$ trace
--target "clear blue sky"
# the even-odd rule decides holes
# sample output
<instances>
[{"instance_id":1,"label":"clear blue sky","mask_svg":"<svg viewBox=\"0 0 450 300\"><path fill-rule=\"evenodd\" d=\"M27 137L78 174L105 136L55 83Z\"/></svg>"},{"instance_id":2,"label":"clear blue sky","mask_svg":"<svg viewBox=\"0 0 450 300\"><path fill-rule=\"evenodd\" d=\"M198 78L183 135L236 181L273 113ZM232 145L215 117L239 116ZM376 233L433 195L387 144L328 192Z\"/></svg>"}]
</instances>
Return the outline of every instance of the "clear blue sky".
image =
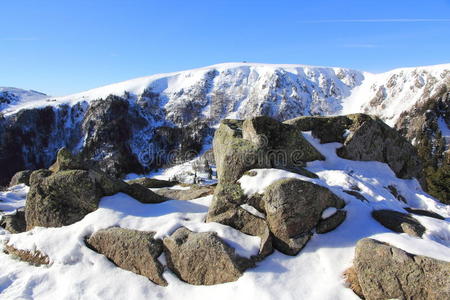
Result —
<instances>
[{"instance_id":1,"label":"clear blue sky","mask_svg":"<svg viewBox=\"0 0 450 300\"><path fill-rule=\"evenodd\" d=\"M396 67L450 63L450 0L347 0L343 1L321 0L298 1L202 0L165 1L137 0L79 0L75 1L53 0L0 0L0 86L11 86L37 90L54 95L68 94L131 78L204 66L219 63L240 61L274 63L293 63L328 66L340 66L375 72L385 71Z\"/></svg>"}]
</instances>

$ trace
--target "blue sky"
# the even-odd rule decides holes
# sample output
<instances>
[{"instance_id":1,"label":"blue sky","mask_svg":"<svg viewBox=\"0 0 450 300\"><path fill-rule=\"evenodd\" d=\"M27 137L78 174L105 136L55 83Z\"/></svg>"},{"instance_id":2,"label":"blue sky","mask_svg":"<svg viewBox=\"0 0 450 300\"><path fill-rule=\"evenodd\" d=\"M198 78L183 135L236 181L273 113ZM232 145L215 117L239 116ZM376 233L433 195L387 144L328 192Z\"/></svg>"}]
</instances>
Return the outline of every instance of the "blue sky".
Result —
<instances>
[{"instance_id":1,"label":"blue sky","mask_svg":"<svg viewBox=\"0 0 450 300\"><path fill-rule=\"evenodd\" d=\"M343 1L321 0L310 1L220 0L165 1L137 0L79 0L75 1L53 0L5 0L0 2L0 86L11 86L37 90L54 95L62 95L77 92L107 84L142 76L187 69L225 62L295 63L328 66L339 66L375 72L380 72L399 67L450 63L450 0L375 0L347 0Z\"/></svg>"}]
</instances>

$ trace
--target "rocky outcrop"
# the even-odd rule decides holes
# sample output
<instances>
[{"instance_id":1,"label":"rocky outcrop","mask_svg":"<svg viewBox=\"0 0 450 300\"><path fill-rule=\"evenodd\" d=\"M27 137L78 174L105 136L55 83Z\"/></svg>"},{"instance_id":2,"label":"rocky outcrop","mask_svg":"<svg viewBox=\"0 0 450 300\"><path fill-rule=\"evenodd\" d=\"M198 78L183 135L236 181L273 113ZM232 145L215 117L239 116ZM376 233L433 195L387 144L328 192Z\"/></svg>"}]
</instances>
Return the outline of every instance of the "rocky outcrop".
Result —
<instances>
[{"instance_id":1,"label":"rocky outcrop","mask_svg":"<svg viewBox=\"0 0 450 300\"><path fill-rule=\"evenodd\" d=\"M379 161L388 164L398 177L407 179L416 178L425 186L422 170L422 164L415 148L402 136L394 129L390 127L378 118L363 114L355 114L351 115L334 117L301 117L284 122L296 127L302 131L312 131L313 136L320 139L322 143L336 142L343 143L342 147L337 149L337 153L340 157L352 160L371 161Z\"/></svg>"},{"instance_id":2,"label":"rocky outcrop","mask_svg":"<svg viewBox=\"0 0 450 300\"><path fill-rule=\"evenodd\" d=\"M188 283L196 285L210 285L228 282L235 281L242 275L245 270L253 265L252 262L235 254L235 250L222 241L215 233L210 232L198 233L192 232L185 228L178 228L171 236L164 239L165 252L168 266L179 278Z\"/></svg>"},{"instance_id":3,"label":"rocky outcrop","mask_svg":"<svg viewBox=\"0 0 450 300\"><path fill-rule=\"evenodd\" d=\"M20 171L15 174L12 178L9 184L10 187L20 184L24 184L28 186L30 185L29 180L30 180L30 176L32 172L33 171L27 170L23 170L25 171Z\"/></svg>"},{"instance_id":4,"label":"rocky outcrop","mask_svg":"<svg viewBox=\"0 0 450 300\"><path fill-rule=\"evenodd\" d=\"M11 233L15 234L16 233L20 233L26 231L26 227L25 212L24 208L20 208L14 213L16 214L7 215L3 215L0 220L0 226Z\"/></svg>"},{"instance_id":5,"label":"rocky outcrop","mask_svg":"<svg viewBox=\"0 0 450 300\"><path fill-rule=\"evenodd\" d=\"M125 181L129 184L139 184L145 187L146 188L157 188L172 187L180 183L176 181L171 181L163 180L152 178L151 178L144 177L131 180L129 180Z\"/></svg>"},{"instance_id":6,"label":"rocky outcrop","mask_svg":"<svg viewBox=\"0 0 450 300\"><path fill-rule=\"evenodd\" d=\"M293 126L282 123L267 117L256 117L245 121L235 120L224 120L215 134L213 142L214 155L216 162L217 173L220 183L231 183L235 182L242 176L244 172L253 168L267 168L302 167L309 161L324 159L323 155L318 152L302 135L300 131Z\"/></svg>"},{"instance_id":7,"label":"rocky outcrop","mask_svg":"<svg viewBox=\"0 0 450 300\"><path fill-rule=\"evenodd\" d=\"M345 202L336 196L327 189L309 182L304 181L297 179L282 179L274 183L267 188L264 194L264 201L266 217L269 228L274 236L274 244L276 248L286 254L295 255L305 246L312 234L312 230L321 222L321 217L322 213L326 208L333 207L340 209L344 207ZM328 222L323 220L320 228L322 233L326 232L336 227L342 222L345 217L345 213L338 215Z\"/></svg>"},{"instance_id":8,"label":"rocky outcrop","mask_svg":"<svg viewBox=\"0 0 450 300\"><path fill-rule=\"evenodd\" d=\"M146 277L158 285L166 286L167 283L162 274L164 270L163 265L158 261L158 257L162 254L163 250L162 241L154 239L155 232L146 232L115 227L97 231L86 240L87 245L92 249L99 253L104 255L115 264L119 267L124 269Z\"/></svg>"},{"instance_id":9,"label":"rocky outcrop","mask_svg":"<svg viewBox=\"0 0 450 300\"><path fill-rule=\"evenodd\" d=\"M215 186L203 186L193 185L188 189L178 189L162 188L154 191L155 193L164 197L168 199L181 200L191 200L210 195L214 193Z\"/></svg>"},{"instance_id":10,"label":"rocky outcrop","mask_svg":"<svg viewBox=\"0 0 450 300\"><path fill-rule=\"evenodd\" d=\"M356 272L358 283L361 288L364 298L368 300L377 299L450 299L450 263L423 256L415 255L411 254L400 249L372 239L363 239L358 242L355 250L354 267Z\"/></svg>"},{"instance_id":11,"label":"rocky outcrop","mask_svg":"<svg viewBox=\"0 0 450 300\"><path fill-rule=\"evenodd\" d=\"M60 170L53 173L45 169L36 171L31 174L30 181L31 186L27 198L25 210L26 223L28 230L36 226L51 227L57 227L71 224L80 220L87 214L96 210L101 197L115 194L119 192L126 193L143 203L157 203L167 200L138 184L129 185L123 181L113 178L102 172L94 169L82 170ZM58 163L58 170L63 166L74 166L75 163L70 162L71 158L70 152L59 151L57 162L65 161L63 165Z\"/></svg>"},{"instance_id":12,"label":"rocky outcrop","mask_svg":"<svg viewBox=\"0 0 450 300\"><path fill-rule=\"evenodd\" d=\"M207 222L217 222L230 226L248 234L257 235L262 238L261 251L270 254L272 250L272 242L278 250L287 254L294 255L298 253L308 241L314 228L320 223L319 232L324 233L332 230L345 220L345 212L340 212L326 220L321 220L321 212L328 207L343 208L344 202L326 189L311 183L299 180L289 180L276 183L266 189L265 195L253 195L249 197L244 195L237 180L249 170L255 168L276 168L286 170L310 177L318 177L302 168L309 161L324 159L323 155L316 150L303 136L297 124L285 124L266 117L255 117L244 121L236 120L224 120L214 136L214 152L219 182L209 209L207 218ZM254 215L243 209L241 205L249 205L266 214L266 219Z\"/></svg>"},{"instance_id":13,"label":"rocky outcrop","mask_svg":"<svg viewBox=\"0 0 450 300\"><path fill-rule=\"evenodd\" d=\"M372 217L385 227L393 231L400 233L406 233L412 236L421 237L426 230L424 226L419 223L416 219L407 214L395 211L389 210L376 210L372 212Z\"/></svg>"},{"instance_id":14,"label":"rocky outcrop","mask_svg":"<svg viewBox=\"0 0 450 300\"><path fill-rule=\"evenodd\" d=\"M426 98L418 102L409 110L401 114L394 127L417 148L420 157L423 162L427 187L427 192L439 199L446 204L450 204L450 191L448 178L450 177L450 153L449 149L450 141L448 136L445 136L445 127L450 128L450 86L449 73L447 73L447 84L444 84L437 88L435 93L428 94Z\"/></svg>"}]
</instances>

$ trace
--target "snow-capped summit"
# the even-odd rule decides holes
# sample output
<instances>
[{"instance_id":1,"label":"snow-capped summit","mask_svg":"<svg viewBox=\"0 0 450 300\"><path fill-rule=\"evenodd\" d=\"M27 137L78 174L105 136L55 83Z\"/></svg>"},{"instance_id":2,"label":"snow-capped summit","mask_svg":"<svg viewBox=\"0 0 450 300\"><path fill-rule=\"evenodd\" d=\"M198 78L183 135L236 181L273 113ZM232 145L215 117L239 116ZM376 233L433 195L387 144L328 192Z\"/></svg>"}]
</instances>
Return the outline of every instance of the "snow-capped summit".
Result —
<instances>
[{"instance_id":1,"label":"snow-capped summit","mask_svg":"<svg viewBox=\"0 0 450 300\"><path fill-rule=\"evenodd\" d=\"M27 90L11 87L0 87L0 111L9 107L26 103L27 102L32 102L46 98L50 97L43 93L37 91L31 90Z\"/></svg>"}]
</instances>

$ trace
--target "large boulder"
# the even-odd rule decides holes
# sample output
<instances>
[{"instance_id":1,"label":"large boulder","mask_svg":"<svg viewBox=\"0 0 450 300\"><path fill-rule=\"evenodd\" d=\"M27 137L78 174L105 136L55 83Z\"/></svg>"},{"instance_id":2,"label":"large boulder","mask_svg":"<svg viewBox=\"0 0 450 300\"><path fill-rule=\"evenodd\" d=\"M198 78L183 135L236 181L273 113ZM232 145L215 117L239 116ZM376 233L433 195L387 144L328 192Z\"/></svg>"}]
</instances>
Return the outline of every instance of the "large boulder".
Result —
<instances>
[{"instance_id":1,"label":"large boulder","mask_svg":"<svg viewBox=\"0 0 450 300\"><path fill-rule=\"evenodd\" d=\"M89 170L66 170L53 173L47 170L38 170L32 173L30 180L31 185L30 190L27 196L25 217L28 230L36 226L49 227L57 227L71 224L80 220L87 214L96 210L101 197L115 194L119 192L126 193L143 203L158 203L166 200L166 199L139 185L129 185L123 181L113 178L102 172L91 169Z\"/></svg>"},{"instance_id":2,"label":"large boulder","mask_svg":"<svg viewBox=\"0 0 450 300\"><path fill-rule=\"evenodd\" d=\"M422 164L415 148L402 135L379 119L379 118L363 114L352 114L352 115L333 117L301 117L286 121L285 123L295 127L302 131L312 131L312 135L317 138L323 143L336 142L343 143L342 147L337 149L337 153L340 157L352 160L369 161L379 161L388 164L397 176L405 179L416 178L423 184Z\"/></svg>"},{"instance_id":3,"label":"large boulder","mask_svg":"<svg viewBox=\"0 0 450 300\"><path fill-rule=\"evenodd\" d=\"M9 184L10 187L20 184L24 184L28 186L30 185L29 180L30 180L30 176L32 172L33 171L27 170L23 170L25 171L20 171L15 174L12 178Z\"/></svg>"},{"instance_id":4,"label":"large boulder","mask_svg":"<svg viewBox=\"0 0 450 300\"><path fill-rule=\"evenodd\" d=\"M395 211L391 210L384 209L382 210L376 210L372 212L372 217L385 227L393 231L400 233L406 233L412 236L417 237L421 237L426 230L424 226L418 221L410 215Z\"/></svg>"},{"instance_id":5,"label":"large boulder","mask_svg":"<svg viewBox=\"0 0 450 300\"><path fill-rule=\"evenodd\" d=\"M248 267L254 266L252 262L235 254L235 250L223 242L214 232L195 233L183 227L175 231L171 236L164 239L164 249L166 256L168 267L184 281L191 284L198 285L211 285L234 281L238 279Z\"/></svg>"},{"instance_id":6,"label":"large boulder","mask_svg":"<svg viewBox=\"0 0 450 300\"><path fill-rule=\"evenodd\" d=\"M94 174L84 170L66 170L54 174L44 178L38 183L32 185L27 196L26 207L26 214L27 230L31 229L36 226L51 227L57 227L71 224L80 220L87 214L96 210L101 197L105 195L105 191L100 183ZM113 192L119 192L118 189Z\"/></svg>"},{"instance_id":7,"label":"large boulder","mask_svg":"<svg viewBox=\"0 0 450 300\"><path fill-rule=\"evenodd\" d=\"M163 250L162 240L154 239L155 232L147 232L114 227L100 230L91 235L86 241L87 245L95 251L104 255L115 264L119 267L124 269L146 277L158 285L166 286L167 283L162 274L164 270L163 265L158 261L158 257L162 254Z\"/></svg>"},{"instance_id":8,"label":"large boulder","mask_svg":"<svg viewBox=\"0 0 450 300\"><path fill-rule=\"evenodd\" d=\"M345 202L325 188L309 182L291 178L277 181L269 186L266 190L263 197L267 222L271 231L274 236L274 244L277 249L286 254L291 255L295 255L305 246L312 234L312 230L319 224L324 210L330 207L334 207L340 209L345 206ZM339 225L345 217L345 213L333 224Z\"/></svg>"},{"instance_id":9,"label":"large boulder","mask_svg":"<svg viewBox=\"0 0 450 300\"><path fill-rule=\"evenodd\" d=\"M240 120L224 120L216 131L213 142L214 154L219 182L225 183L231 183L235 182L247 171L253 168L269 168L300 167L304 166L307 161L320 160L324 159L323 155L318 152L302 135L296 127L282 123L268 117L255 117L244 121Z\"/></svg>"},{"instance_id":10,"label":"large boulder","mask_svg":"<svg viewBox=\"0 0 450 300\"><path fill-rule=\"evenodd\" d=\"M415 255L411 254L400 249L372 239L363 239L358 242L355 251L354 267L357 275L358 283L366 300L377 299L450 299L450 263L423 256Z\"/></svg>"}]
</instances>

